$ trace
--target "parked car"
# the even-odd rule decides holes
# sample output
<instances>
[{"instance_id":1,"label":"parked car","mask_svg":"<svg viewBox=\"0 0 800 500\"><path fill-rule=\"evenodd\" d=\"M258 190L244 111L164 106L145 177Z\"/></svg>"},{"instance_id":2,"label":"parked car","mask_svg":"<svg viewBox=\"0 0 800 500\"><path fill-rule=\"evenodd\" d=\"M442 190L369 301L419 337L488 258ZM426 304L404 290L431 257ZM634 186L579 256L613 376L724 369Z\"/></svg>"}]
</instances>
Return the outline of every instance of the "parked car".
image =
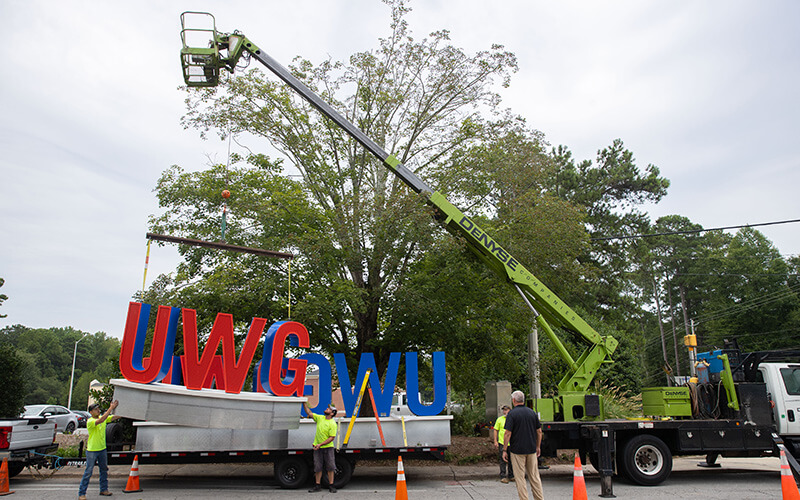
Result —
<instances>
[{"instance_id":1,"label":"parked car","mask_svg":"<svg viewBox=\"0 0 800 500\"><path fill-rule=\"evenodd\" d=\"M78 415L78 426L82 428L85 428L88 420L91 416L90 412L78 410L73 410L71 411L77 415Z\"/></svg>"},{"instance_id":2,"label":"parked car","mask_svg":"<svg viewBox=\"0 0 800 500\"><path fill-rule=\"evenodd\" d=\"M78 428L78 415L74 413L65 407L58 405L29 405L24 407L23 417L45 417L49 420L55 422L57 426L57 431L70 434Z\"/></svg>"}]
</instances>

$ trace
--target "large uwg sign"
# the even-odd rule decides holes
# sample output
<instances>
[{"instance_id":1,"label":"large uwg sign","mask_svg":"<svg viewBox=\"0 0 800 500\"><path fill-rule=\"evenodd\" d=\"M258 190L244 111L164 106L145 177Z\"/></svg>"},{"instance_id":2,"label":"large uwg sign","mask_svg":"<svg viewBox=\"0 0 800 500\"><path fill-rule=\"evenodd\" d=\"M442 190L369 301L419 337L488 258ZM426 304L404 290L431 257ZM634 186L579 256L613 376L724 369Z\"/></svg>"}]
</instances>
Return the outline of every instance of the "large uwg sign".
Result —
<instances>
[{"instance_id":1,"label":"large uwg sign","mask_svg":"<svg viewBox=\"0 0 800 500\"><path fill-rule=\"evenodd\" d=\"M151 305L131 302L129 306L120 355L120 370L128 381L145 384L160 382L182 385L194 390L215 387L230 393L241 393L267 321L261 318L253 318L238 357L235 348L233 316L229 314L218 313L202 354L198 346L196 310L158 305L154 332L149 357L145 358L144 353ZM304 396L313 391L313 386L305 386L307 365L316 365L319 370L319 401L314 410L320 411L330 404L332 396L332 367L330 361L320 354L308 352L295 358L285 358L286 341L291 347L310 348L309 332L300 322L282 321L271 325L265 335L261 360L255 365L252 390L282 396ZM352 386L345 355L337 352L333 356L347 414L353 415L359 390L369 369L369 382L379 416L389 416L402 353L391 353L382 387L373 354L362 353L355 381ZM433 372L434 402L428 406L419 401L418 353L406 352L406 387L409 408L415 415L428 416L439 414L446 405L446 372L444 352L433 352ZM183 324L183 355L174 355L177 328L180 318ZM222 343L222 355L215 354Z\"/></svg>"}]
</instances>

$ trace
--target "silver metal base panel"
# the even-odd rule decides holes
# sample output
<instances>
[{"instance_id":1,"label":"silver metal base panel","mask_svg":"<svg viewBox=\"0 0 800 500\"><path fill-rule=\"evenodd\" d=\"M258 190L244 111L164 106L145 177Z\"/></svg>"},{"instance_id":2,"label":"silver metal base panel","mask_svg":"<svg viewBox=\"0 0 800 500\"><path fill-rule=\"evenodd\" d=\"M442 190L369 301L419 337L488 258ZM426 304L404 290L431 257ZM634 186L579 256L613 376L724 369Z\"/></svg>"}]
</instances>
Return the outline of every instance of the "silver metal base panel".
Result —
<instances>
[{"instance_id":1,"label":"silver metal base panel","mask_svg":"<svg viewBox=\"0 0 800 500\"><path fill-rule=\"evenodd\" d=\"M245 429L278 430L297 429L299 425L301 406L308 399L304 397L279 397L263 393L245 392L230 394L224 391L211 389L191 390L183 386L157 383L149 384L134 383L123 379L113 379L109 382L115 387L114 396L120 402L115 414L123 417L209 429Z\"/></svg>"},{"instance_id":2,"label":"silver metal base panel","mask_svg":"<svg viewBox=\"0 0 800 500\"><path fill-rule=\"evenodd\" d=\"M153 452L251 451L256 450L311 449L316 427L312 419L302 419L297 430L258 430L208 429L155 422L134 422L137 429L136 451ZM381 420L385 443L385 447L381 442L375 418L360 418L356 421L346 448L351 449L388 448L405 448L400 418L390 417ZM409 447L437 447L450 445L450 426L451 416L436 416L432 417L406 417L406 433ZM334 442L337 449L342 449L345 436L349 423L349 418L337 418L337 437Z\"/></svg>"},{"instance_id":3,"label":"silver metal base panel","mask_svg":"<svg viewBox=\"0 0 800 500\"><path fill-rule=\"evenodd\" d=\"M259 430L209 429L150 422L136 422L137 431L136 436L136 450L154 452L167 452L240 451L286 449L288 441L288 430Z\"/></svg>"},{"instance_id":4,"label":"silver metal base panel","mask_svg":"<svg viewBox=\"0 0 800 500\"><path fill-rule=\"evenodd\" d=\"M450 422L453 416L443 415L426 417L409 416L405 417L405 424L408 447L424 446L429 447L447 446L451 445ZM375 417L361 417L356 420L346 448L383 448ZM312 419L301 419L298 429L289 431L289 438L288 445L289 449L298 449L311 448L316 428ZM391 448L405 447L403 436L402 423L400 417L387 417L380 420L386 447ZM334 418L337 422L337 435L334 442L337 449L342 448L350 421L348 417Z\"/></svg>"}]
</instances>

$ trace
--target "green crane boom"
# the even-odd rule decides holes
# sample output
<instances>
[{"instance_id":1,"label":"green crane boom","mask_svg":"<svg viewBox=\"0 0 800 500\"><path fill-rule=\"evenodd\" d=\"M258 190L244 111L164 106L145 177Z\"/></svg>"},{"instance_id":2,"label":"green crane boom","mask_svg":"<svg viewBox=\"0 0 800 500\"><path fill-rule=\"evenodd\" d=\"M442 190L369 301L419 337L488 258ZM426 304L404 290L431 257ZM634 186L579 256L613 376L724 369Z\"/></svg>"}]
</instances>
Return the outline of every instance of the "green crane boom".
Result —
<instances>
[{"instance_id":1,"label":"green crane boom","mask_svg":"<svg viewBox=\"0 0 800 500\"><path fill-rule=\"evenodd\" d=\"M277 62L238 31L231 34L217 32L212 14L186 11L181 17L183 46L181 56L184 79L188 87L206 87L218 85L221 70L234 71L241 57L246 54L256 59L370 152L415 192L425 196L428 202L437 209L437 217L450 232L462 236L468 243L469 248L490 268L518 291L535 315L538 327L545 332L569 368L558 385L558 398L538 400L537 404L544 417L556 416L565 420L594 420L603 418L602 405L597 396L586 395L591 383L601 365L610 361L619 343L613 336L602 336L543 284L507 251L440 193L433 190L395 157L384 150ZM574 359L551 327L560 327L581 337L588 346L578 359ZM188 16L204 16L209 26L202 28L187 27ZM191 46L190 38L204 38L204 46Z\"/></svg>"}]
</instances>

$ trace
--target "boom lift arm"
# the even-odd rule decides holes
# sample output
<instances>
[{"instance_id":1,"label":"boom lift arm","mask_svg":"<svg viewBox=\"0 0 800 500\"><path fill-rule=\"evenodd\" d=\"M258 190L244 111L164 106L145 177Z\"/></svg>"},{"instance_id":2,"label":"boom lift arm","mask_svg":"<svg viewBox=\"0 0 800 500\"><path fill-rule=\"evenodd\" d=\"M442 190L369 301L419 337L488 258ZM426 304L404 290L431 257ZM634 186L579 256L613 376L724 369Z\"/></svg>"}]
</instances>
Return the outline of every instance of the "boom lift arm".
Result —
<instances>
[{"instance_id":1,"label":"boom lift arm","mask_svg":"<svg viewBox=\"0 0 800 500\"><path fill-rule=\"evenodd\" d=\"M447 200L442 194L433 190L395 157L384 150L295 77L284 67L239 32L228 34L217 32L212 14L195 12L184 12L181 16L183 46L181 56L184 79L188 87L208 87L218 85L220 70L234 71L240 59L246 54L256 59L370 152L415 192L425 197L428 203L436 207L437 217L451 233L461 235L468 243L469 248L492 270L515 287L535 315L538 327L544 331L568 366L568 371L557 386L559 395L552 409L566 420L602 418L602 404L599 411L586 413L583 398L602 363L611 362L611 354L617 349L618 341L613 337L599 334L475 223ZM577 334L589 345L578 359L574 359L551 327L559 327ZM187 28L187 16L206 16L211 23L211 28ZM208 45L204 47L190 46L189 39L198 35L208 34Z\"/></svg>"}]
</instances>

